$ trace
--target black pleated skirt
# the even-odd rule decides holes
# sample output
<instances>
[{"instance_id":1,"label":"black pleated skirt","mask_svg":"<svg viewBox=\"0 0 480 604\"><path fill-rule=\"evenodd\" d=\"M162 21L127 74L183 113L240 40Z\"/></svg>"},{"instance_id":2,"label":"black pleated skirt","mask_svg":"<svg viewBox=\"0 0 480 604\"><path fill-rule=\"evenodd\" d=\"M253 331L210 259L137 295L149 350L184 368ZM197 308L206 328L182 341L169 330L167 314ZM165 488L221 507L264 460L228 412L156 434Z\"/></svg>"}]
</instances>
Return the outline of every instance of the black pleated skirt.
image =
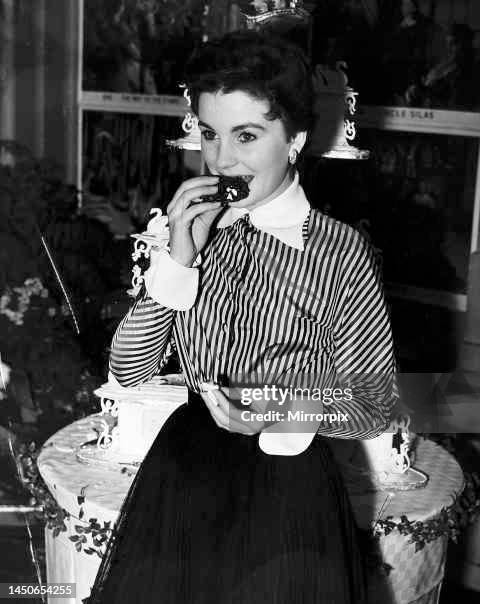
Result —
<instances>
[{"instance_id":1,"label":"black pleated skirt","mask_svg":"<svg viewBox=\"0 0 480 604\"><path fill-rule=\"evenodd\" d=\"M88 600L89 604L251 604L364 604L365 581L356 528L343 482L325 439L317 436L307 451L297 456L273 456L263 453L258 444L258 436L244 436L218 428L200 396L190 392L189 402L176 410L164 425L139 470L123 505L117 525Z\"/></svg>"}]
</instances>

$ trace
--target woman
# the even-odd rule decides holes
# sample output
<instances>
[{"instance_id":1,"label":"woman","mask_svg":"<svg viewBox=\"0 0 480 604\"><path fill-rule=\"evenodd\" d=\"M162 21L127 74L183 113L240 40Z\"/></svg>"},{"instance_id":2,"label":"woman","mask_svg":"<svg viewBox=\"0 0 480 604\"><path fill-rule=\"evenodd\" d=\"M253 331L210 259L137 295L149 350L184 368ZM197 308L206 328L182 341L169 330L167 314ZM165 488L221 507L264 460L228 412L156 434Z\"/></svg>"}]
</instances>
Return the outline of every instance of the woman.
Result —
<instances>
[{"instance_id":1,"label":"woman","mask_svg":"<svg viewBox=\"0 0 480 604\"><path fill-rule=\"evenodd\" d=\"M167 208L171 250L157 252L145 277L146 294L136 302L117 330L112 346L111 372L126 387L148 380L161 366L172 333L189 390L189 401L168 419L140 468L123 507L116 534L97 577L91 602L228 604L320 602L344 604L364 602L364 579L352 516L345 490L323 435L350 438L368 438L384 431L393 399L393 358L389 323L371 251L357 232L309 207L293 165L305 145L313 114L310 68L300 51L286 42L251 32L234 33L204 46L188 65L187 83L202 134L202 153L210 174L184 181ZM280 399L272 394L288 387L322 388L328 419L267 421L260 411L281 409ZM217 192L219 176L242 176L249 184L249 196L225 209L219 202L202 199ZM288 403L293 411L322 410L321 401L296 394ZM258 386L258 390L234 390L244 384Z\"/></svg>"}]
</instances>

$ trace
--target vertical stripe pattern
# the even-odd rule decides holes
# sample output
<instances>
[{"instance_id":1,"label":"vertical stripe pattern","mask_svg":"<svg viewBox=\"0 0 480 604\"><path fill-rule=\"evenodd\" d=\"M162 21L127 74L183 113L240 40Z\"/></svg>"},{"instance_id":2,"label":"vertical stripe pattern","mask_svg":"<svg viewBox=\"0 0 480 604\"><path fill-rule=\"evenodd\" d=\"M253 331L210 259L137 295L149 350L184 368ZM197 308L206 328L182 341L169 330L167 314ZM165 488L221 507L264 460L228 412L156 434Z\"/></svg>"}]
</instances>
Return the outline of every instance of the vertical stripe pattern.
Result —
<instances>
[{"instance_id":1,"label":"vertical stripe pattern","mask_svg":"<svg viewBox=\"0 0 480 604\"><path fill-rule=\"evenodd\" d=\"M199 293L195 305L187 311L176 312L161 306L148 297L136 302L118 327L112 343L111 370L122 385L131 386L147 380L160 370L169 338L174 338L187 384L193 390L199 393L202 380L226 385L251 384L284 387L322 388L333 385L352 388L353 397L329 404L328 413L348 413L348 422L321 424L319 433L344 438L369 438L381 433L388 426L389 414L396 398L394 357L390 325L376 263L369 245L356 230L312 209L303 227L305 250L297 250L252 225L247 214L228 227L219 230L202 253Z\"/></svg>"}]
</instances>

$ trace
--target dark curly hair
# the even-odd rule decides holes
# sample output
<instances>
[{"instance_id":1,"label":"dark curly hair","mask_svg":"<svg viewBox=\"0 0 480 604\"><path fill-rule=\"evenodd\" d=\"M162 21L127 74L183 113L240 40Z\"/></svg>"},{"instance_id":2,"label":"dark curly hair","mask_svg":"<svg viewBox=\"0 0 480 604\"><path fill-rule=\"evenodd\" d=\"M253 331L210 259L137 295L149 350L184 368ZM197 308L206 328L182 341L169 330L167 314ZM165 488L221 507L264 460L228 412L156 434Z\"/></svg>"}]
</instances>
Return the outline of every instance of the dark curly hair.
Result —
<instances>
[{"instance_id":1,"label":"dark curly hair","mask_svg":"<svg viewBox=\"0 0 480 604\"><path fill-rule=\"evenodd\" d=\"M311 72L309 61L299 47L282 38L254 31L242 31L231 33L203 45L192 55L185 69L185 82L189 89L193 110L197 115L200 94L204 92L216 92L229 93L235 91L243 91L256 99L268 101L271 109L266 116L269 120L282 119L288 140L299 132L311 130L313 120L313 92Z\"/></svg>"}]
</instances>

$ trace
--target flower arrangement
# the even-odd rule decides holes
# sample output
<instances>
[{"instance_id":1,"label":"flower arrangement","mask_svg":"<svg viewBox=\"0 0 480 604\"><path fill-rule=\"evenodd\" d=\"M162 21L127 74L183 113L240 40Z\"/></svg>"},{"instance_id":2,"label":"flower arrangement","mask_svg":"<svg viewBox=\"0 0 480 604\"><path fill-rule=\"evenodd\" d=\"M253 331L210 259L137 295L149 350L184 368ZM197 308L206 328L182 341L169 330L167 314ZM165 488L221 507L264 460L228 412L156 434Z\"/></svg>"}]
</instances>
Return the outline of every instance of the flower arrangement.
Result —
<instances>
[{"instance_id":1,"label":"flower arrangement","mask_svg":"<svg viewBox=\"0 0 480 604\"><path fill-rule=\"evenodd\" d=\"M0 140L0 153L3 159L0 165L0 325L2 336L2 360L12 367L11 383L2 396L6 400L0 407L0 425L40 441L64 425L87 414L96 407L92 392L101 382L99 376L104 374L106 353L112 327L101 321L102 298L116 288L120 279L113 269L118 267L115 250L111 250L111 236L102 226L79 215L77 211L77 188L64 182L57 167L49 161L33 157L29 149L13 141Z\"/></svg>"},{"instance_id":2,"label":"flower arrangement","mask_svg":"<svg viewBox=\"0 0 480 604\"><path fill-rule=\"evenodd\" d=\"M34 424L37 431L35 438L42 439L65 424L95 411L95 401L92 390L100 383L89 360L84 354L80 344L72 329L70 311L67 305L54 299L39 277L27 277L20 286L6 287L0 294L0 329L5 338L4 359L12 366L11 383L6 392L10 403L0 408L0 425L16 425L17 430L22 431L22 423Z\"/></svg>"},{"instance_id":3,"label":"flower arrangement","mask_svg":"<svg viewBox=\"0 0 480 604\"><path fill-rule=\"evenodd\" d=\"M11 289L8 286L0 298L0 314L4 315L14 324L19 326L24 324L24 317L30 306L31 296L39 296L43 298L49 297L48 290L43 285L39 277L27 278L22 286ZM11 309L10 305L15 294L17 297L16 305ZM50 309L49 310L49 315L52 316ZM53 313L56 310L52 307Z\"/></svg>"}]
</instances>

